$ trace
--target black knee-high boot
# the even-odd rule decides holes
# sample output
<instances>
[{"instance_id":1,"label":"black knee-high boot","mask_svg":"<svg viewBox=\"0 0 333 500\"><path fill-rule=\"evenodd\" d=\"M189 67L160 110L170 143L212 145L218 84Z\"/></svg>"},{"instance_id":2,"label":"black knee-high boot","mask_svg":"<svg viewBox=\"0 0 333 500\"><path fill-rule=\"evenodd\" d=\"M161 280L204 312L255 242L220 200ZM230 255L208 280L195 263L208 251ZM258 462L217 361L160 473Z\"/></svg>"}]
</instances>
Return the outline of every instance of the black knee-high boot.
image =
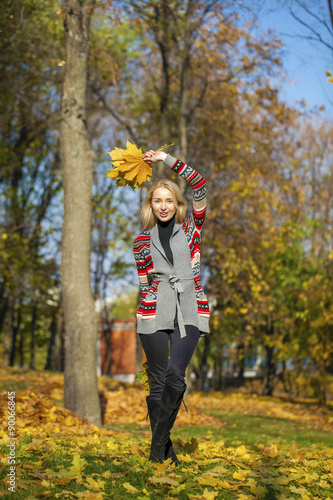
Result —
<instances>
[{"instance_id":1,"label":"black knee-high boot","mask_svg":"<svg viewBox=\"0 0 333 500\"><path fill-rule=\"evenodd\" d=\"M170 437L170 433L178 413L186 389L186 385L183 391L179 391L166 383L165 386L160 403L160 409L158 415L156 424L154 428L151 448L150 461L162 463L165 459L165 451Z\"/></svg>"},{"instance_id":2,"label":"black knee-high boot","mask_svg":"<svg viewBox=\"0 0 333 500\"><path fill-rule=\"evenodd\" d=\"M153 435L157 420L160 409L160 405L161 399L151 399L149 395L146 399L151 428L152 434ZM165 453L165 460L171 458L173 462L178 463L178 460L173 448L173 444L170 438L169 439L166 446Z\"/></svg>"}]
</instances>

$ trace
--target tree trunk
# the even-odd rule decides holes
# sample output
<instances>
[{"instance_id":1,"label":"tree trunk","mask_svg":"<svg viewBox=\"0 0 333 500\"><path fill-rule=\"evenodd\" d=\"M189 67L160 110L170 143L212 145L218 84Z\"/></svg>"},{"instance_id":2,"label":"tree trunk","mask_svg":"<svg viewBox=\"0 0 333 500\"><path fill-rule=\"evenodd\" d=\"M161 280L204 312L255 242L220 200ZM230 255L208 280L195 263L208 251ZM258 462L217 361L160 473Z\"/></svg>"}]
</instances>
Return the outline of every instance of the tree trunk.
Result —
<instances>
[{"instance_id":1,"label":"tree trunk","mask_svg":"<svg viewBox=\"0 0 333 500\"><path fill-rule=\"evenodd\" d=\"M266 351L266 369L263 384L262 396L263 395L273 396L274 385L276 373L275 356L274 357L275 351L274 347L271 341L267 341L267 345L264 346ZM268 340L274 337L275 330L274 326L270 317L268 317L267 319L266 332L267 337L268 335Z\"/></svg>"},{"instance_id":2,"label":"tree trunk","mask_svg":"<svg viewBox=\"0 0 333 500\"><path fill-rule=\"evenodd\" d=\"M12 319L12 345L10 359L10 366L14 366L15 362L16 352L16 343L18 332L20 331L21 321L21 305L19 305L19 307L17 315L17 321L15 326L14 323L14 316Z\"/></svg>"},{"instance_id":3,"label":"tree trunk","mask_svg":"<svg viewBox=\"0 0 333 500\"><path fill-rule=\"evenodd\" d=\"M61 308L58 313L57 316L56 333L55 337L54 350L54 367L55 371L62 372L64 371L64 360L63 337L63 313Z\"/></svg>"},{"instance_id":4,"label":"tree trunk","mask_svg":"<svg viewBox=\"0 0 333 500\"><path fill-rule=\"evenodd\" d=\"M14 302L12 295L9 295L7 301L7 307L5 308L4 321L4 345L3 366L9 366L10 362L11 345L12 333L12 318Z\"/></svg>"},{"instance_id":5,"label":"tree trunk","mask_svg":"<svg viewBox=\"0 0 333 500\"><path fill-rule=\"evenodd\" d=\"M245 352L245 347L243 341L240 341L237 346L237 387L242 387L244 384L245 380L244 376L245 362L244 356Z\"/></svg>"},{"instance_id":6,"label":"tree trunk","mask_svg":"<svg viewBox=\"0 0 333 500\"><path fill-rule=\"evenodd\" d=\"M50 330L50 336L48 348L47 358L44 370L52 370L54 367L54 360L53 362L54 354L54 347L57 328L57 324L56 313L54 313L51 321Z\"/></svg>"},{"instance_id":7,"label":"tree trunk","mask_svg":"<svg viewBox=\"0 0 333 500\"><path fill-rule=\"evenodd\" d=\"M24 333L22 329L20 331L19 349L19 366L22 367L24 366Z\"/></svg>"},{"instance_id":8,"label":"tree trunk","mask_svg":"<svg viewBox=\"0 0 333 500\"><path fill-rule=\"evenodd\" d=\"M34 303L32 311L31 333L31 339L30 356L31 354L30 363L30 369L36 370L35 369L35 331L37 315L37 307Z\"/></svg>"},{"instance_id":9,"label":"tree trunk","mask_svg":"<svg viewBox=\"0 0 333 500\"><path fill-rule=\"evenodd\" d=\"M204 335L204 353L202 363L202 390L207 393L209 392L210 388L210 383L208 378L208 374L209 368L208 361L209 349L210 339L208 335Z\"/></svg>"},{"instance_id":10,"label":"tree trunk","mask_svg":"<svg viewBox=\"0 0 333 500\"><path fill-rule=\"evenodd\" d=\"M107 375L112 376L112 358L111 341L112 335L113 325L110 319L106 304L105 303L104 309L104 313L101 314L101 326L102 334L104 337L106 348L107 368L107 372L106 370Z\"/></svg>"},{"instance_id":11,"label":"tree trunk","mask_svg":"<svg viewBox=\"0 0 333 500\"><path fill-rule=\"evenodd\" d=\"M61 115L60 140L64 187L64 217L62 237L62 254L61 271L65 326L65 407L98 426L102 425L97 385L96 349L97 333L97 319L95 314L90 275L91 234L92 216L93 153L87 132L86 105L88 60L89 56L89 27L95 0L62 0L63 12L66 41L66 66L61 107Z\"/></svg>"},{"instance_id":12,"label":"tree trunk","mask_svg":"<svg viewBox=\"0 0 333 500\"><path fill-rule=\"evenodd\" d=\"M223 390L223 348L222 335L219 335L216 339L216 344L214 360L214 372L213 376L214 384L214 390L219 391Z\"/></svg>"},{"instance_id":13,"label":"tree trunk","mask_svg":"<svg viewBox=\"0 0 333 500\"><path fill-rule=\"evenodd\" d=\"M275 377L276 373L276 369L274 361L274 347L265 346L266 352L266 371L263 386L262 395L265 395L272 396L273 394Z\"/></svg>"}]
</instances>

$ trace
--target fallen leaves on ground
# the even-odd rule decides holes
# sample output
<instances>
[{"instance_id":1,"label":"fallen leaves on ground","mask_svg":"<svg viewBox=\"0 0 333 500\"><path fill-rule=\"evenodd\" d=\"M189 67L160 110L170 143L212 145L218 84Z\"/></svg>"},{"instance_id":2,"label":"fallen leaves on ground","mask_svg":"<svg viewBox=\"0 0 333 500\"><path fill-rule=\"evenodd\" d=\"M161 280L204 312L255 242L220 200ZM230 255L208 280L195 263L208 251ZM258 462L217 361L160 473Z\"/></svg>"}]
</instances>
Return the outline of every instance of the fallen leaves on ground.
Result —
<instances>
[{"instance_id":1,"label":"fallen leaves on ground","mask_svg":"<svg viewBox=\"0 0 333 500\"><path fill-rule=\"evenodd\" d=\"M324 407L318 407L318 405L307 401L301 402L297 402L285 401L279 398L258 396L255 394L250 394L236 393L226 394L222 392L212 392L208 394L197 392L190 396L189 401L192 404L203 408L207 405L210 410L220 410L240 412L246 415L259 415L300 421L307 425L309 428L333 431L333 416L332 411Z\"/></svg>"},{"instance_id":2,"label":"fallen leaves on ground","mask_svg":"<svg viewBox=\"0 0 333 500\"><path fill-rule=\"evenodd\" d=\"M129 431L121 433L95 427L52 401L59 398L62 388L63 375L43 373L32 375L33 385L22 391L16 391L17 455L16 483L20 498L67 498L91 500L132 498L140 500L171 499L187 500L232 499L243 500L273 498L280 500L318 500L324 498L332 498L333 472L333 450L325 446L308 448L272 442L269 446L261 445L251 446L241 443L231 446L208 437L200 440L193 439L188 443L181 439L176 439L176 450L181 464L177 467L171 463L153 464L148 461L150 439L149 424L144 421L146 392L139 386L124 385L116 382L99 380L99 387L106 392L109 406L106 417L111 419L112 404L115 408L115 422L128 423L130 418L127 409L128 403L131 412L140 416L141 425L147 425L146 430L138 437ZM226 408L249 413L281 415L285 418L305 420L313 426L320 425L313 421L313 409L301 404L297 405L242 395L193 393L187 398L189 407L214 408ZM6 409L7 391L1 395L1 419L0 442L2 452L1 465L2 486L6 489L6 481L9 439L6 428ZM22 376L19 371L0 369L0 374L13 380ZM330 414L323 412L318 422L326 429L330 424ZM197 425L203 426L199 415ZM183 411L184 418L189 416Z\"/></svg>"}]
</instances>

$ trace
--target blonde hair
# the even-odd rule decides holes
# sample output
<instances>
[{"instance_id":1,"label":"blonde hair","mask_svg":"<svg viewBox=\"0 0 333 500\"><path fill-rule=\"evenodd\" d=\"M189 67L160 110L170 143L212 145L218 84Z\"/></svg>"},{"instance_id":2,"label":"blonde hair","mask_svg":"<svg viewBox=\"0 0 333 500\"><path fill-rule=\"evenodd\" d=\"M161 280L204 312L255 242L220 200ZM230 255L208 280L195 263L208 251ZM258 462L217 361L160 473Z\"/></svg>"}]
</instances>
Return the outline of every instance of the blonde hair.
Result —
<instances>
[{"instance_id":1,"label":"blonde hair","mask_svg":"<svg viewBox=\"0 0 333 500\"><path fill-rule=\"evenodd\" d=\"M166 179L162 179L155 182L155 183L150 189L143 203L141 211L140 218L142 226L142 230L145 231L153 228L157 222L157 218L153 211L151 204L153 196L154 191L159 188L166 188L171 192L174 204L176 208L176 221L179 223L184 223L187 206L187 203L181 193L179 188L177 184L172 181Z\"/></svg>"}]
</instances>

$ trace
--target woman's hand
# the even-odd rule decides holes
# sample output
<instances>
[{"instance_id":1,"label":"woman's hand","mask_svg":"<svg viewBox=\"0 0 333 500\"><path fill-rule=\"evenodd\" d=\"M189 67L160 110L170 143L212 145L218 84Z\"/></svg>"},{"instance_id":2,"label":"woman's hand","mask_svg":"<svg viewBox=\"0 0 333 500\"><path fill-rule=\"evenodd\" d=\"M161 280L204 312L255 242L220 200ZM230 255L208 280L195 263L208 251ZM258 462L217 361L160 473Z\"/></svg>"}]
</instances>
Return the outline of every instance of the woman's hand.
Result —
<instances>
[{"instance_id":1,"label":"woman's hand","mask_svg":"<svg viewBox=\"0 0 333 500\"><path fill-rule=\"evenodd\" d=\"M167 155L168 154L162 151L158 151L156 154L154 150L149 150L148 152L144 154L142 158L146 163L151 164L152 164L158 161L163 161Z\"/></svg>"}]
</instances>

